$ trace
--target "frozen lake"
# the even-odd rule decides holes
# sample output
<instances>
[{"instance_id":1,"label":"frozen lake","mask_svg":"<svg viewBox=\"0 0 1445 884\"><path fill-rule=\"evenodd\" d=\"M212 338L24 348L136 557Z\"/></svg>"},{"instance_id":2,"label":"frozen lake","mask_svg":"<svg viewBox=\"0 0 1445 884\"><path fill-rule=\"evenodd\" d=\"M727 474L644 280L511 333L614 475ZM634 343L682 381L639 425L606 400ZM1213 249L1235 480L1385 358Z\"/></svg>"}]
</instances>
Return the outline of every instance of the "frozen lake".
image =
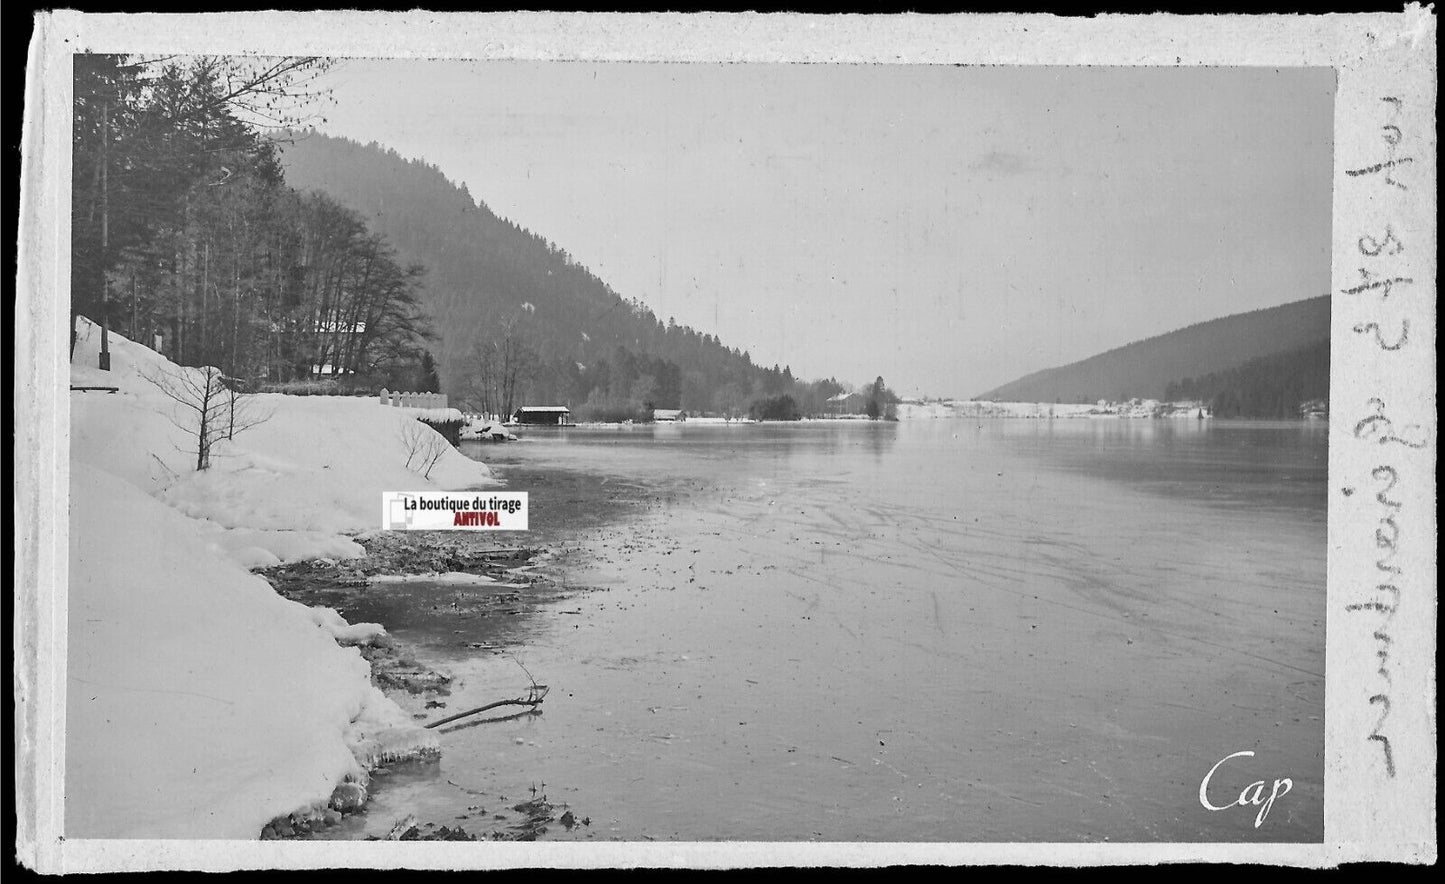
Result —
<instances>
[{"instance_id":1,"label":"frozen lake","mask_svg":"<svg viewBox=\"0 0 1445 884\"><path fill-rule=\"evenodd\" d=\"M407 617L467 591L454 586L395 585L342 610L352 619L379 619L458 679L446 713L522 692L527 681L511 655L551 688L543 714L446 731L441 763L382 779L366 827L383 832L406 811L442 824L488 801L526 799L533 784L592 823L569 834L556 825L546 837L668 840L1108 841L1203 840L1316 841L1322 838L1326 491L1326 425L1128 420L922 420L899 423L817 422L788 425L674 425L533 431L520 444L463 447L531 498L531 533L500 540L558 550L548 567L588 590L490 622ZM1209 795L1217 806L1233 802L1251 781L1289 778L1293 785L1256 828L1257 806L1208 811L1199 802L1200 781L1220 759L1248 749L1216 773ZM479 635L508 655L468 647Z\"/></svg>"}]
</instances>

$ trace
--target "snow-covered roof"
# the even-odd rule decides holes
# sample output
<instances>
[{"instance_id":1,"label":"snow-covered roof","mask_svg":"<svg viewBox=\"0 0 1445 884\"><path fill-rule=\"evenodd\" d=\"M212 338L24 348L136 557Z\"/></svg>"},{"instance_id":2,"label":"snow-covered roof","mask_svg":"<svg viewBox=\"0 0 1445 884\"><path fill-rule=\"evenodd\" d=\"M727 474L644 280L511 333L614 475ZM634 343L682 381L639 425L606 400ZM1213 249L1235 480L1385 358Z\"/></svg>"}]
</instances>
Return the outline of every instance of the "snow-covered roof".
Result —
<instances>
[{"instance_id":1,"label":"snow-covered roof","mask_svg":"<svg viewBox=\"0 0 1445 884\"><path fill-rule=\"evenodd\" d=\"M565 406L522 406L517 410L525 412L570 413L570 409Z\"/></svg>"}]
</instances>

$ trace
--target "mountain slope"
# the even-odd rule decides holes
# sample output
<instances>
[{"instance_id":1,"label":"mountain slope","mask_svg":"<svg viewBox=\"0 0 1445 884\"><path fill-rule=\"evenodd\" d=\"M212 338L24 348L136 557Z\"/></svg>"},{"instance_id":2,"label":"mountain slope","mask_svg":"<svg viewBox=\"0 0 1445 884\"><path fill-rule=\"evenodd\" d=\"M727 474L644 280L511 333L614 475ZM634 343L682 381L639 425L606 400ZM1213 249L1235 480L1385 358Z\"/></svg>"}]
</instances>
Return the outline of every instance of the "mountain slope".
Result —
<instances>
[{"instance_id":1,"label":"mountain slope","mask_svg":"<svg viewBox=\"0 0 1445 884\"><path fill-rule=\"evenodd\" d=\"M1172 400L1198 400L1207 403L1215 417L1285 419L1299 417L1304 403L1327 402L1329 397L1329 340L1325 339L1303 348L1254 359L1234 368L1169 384L1165 398Z\"/></svg>"},{"instance_id":2,"label":"mountain slope","mask_svg":"<svg viewBox=\"0 0 1445 884\"><path fill-rule=\"evenodd\" d=\"M544 362L528 382L528 394L533 400L573 404L587 393L578 373L600 361L626 361L619 349L682 366L682 408L704 408L720 390L751 391L778 378L752 363L747 353L725 347L711 335L663 322L639 302L621 297L557 245L498 216L431 164L403 158L393 150L313 133L293 133L281 139L280 154L288 184L301 190L319 190L362 214L374 230L386 236L404 260L425 265L422 295L439 337L432 346L444 391L457 395L464 391L475 366L472 354L477 343L495 339L498 329L508 325L519 332Z\"/></svg>"},{"instance_id":3,"label":"mountain slope","mask_svg":"<svg viewBox=\"0 0 1445 884\"><path fill-rule=\"evenodd\" d=\"M1123 346L1072 364L1036 372L976 397L1001 401L1082 402L1136 398L1163 399L1169 384L1232 369L1252 360L1328 342L1330 330L1330 297L1326 295L1270 308L1224 317Z\"/></svg>"}]
</instances>

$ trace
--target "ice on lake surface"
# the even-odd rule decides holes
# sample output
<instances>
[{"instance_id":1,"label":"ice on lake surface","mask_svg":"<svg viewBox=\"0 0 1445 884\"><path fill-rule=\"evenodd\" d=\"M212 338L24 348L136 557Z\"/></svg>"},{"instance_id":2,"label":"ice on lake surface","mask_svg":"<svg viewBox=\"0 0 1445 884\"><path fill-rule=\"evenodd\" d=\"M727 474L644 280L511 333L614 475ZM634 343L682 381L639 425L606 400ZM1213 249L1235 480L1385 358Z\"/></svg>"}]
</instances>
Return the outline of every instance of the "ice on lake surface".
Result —
<instances>
[{"instance_id":1,"label":"ice on lake surface","mask_svg":"<svg viewBox=\"0 0 1445 884\"><path fill-rule=\"evenodd\" d=\"M534 783L592 825L546 837L697 840L1056 841L1317 841L1322 838L1327 429L1322 424L1207 421L929 420L537 431L507 447L464 446L531 499L532 531L518 542L566 550L567 582L592 588L511 617L503 643L551 690L542 715L444 732L439 766L382 786L370 814L381 831L407 812L442 823L478 801L462 788L525 798ZM409 584L367 610L459 678L449 711L512 695L527 682L508 656L475 650L459 630L407 625L376 606L413 604L427 588ZM1200 781L1221 758L1247 750L1215 774L1209 797L1228 805L1253 781L1293 781L1258 828L1256 806L1209 811L1199 803Z\"/></svg>"}]
</instances>

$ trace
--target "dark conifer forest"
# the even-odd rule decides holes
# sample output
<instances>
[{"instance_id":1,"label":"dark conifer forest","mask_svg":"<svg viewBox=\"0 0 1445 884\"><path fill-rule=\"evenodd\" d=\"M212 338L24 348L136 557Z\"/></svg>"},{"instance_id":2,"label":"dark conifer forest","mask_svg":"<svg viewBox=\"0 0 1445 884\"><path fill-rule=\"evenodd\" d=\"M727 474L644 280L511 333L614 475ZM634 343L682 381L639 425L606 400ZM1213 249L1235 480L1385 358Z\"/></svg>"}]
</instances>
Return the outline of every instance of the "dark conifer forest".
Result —
<instances>
[{"instance_id":1,"label":"dark conifer forest","mask_svg":"<svg viewBox=\"0 0 1445 884\"><path fill-rule=\"evenodd\" d=\"M1301 406L1307 403L1329 401L1329 343L1327 339L1302 348L1251 360L1235 368L1169 384L1164 395L1170 400L1199 400L1208 404L1215 417L1283 419L1301 417Z\"/></svg>"}]
</instances>

